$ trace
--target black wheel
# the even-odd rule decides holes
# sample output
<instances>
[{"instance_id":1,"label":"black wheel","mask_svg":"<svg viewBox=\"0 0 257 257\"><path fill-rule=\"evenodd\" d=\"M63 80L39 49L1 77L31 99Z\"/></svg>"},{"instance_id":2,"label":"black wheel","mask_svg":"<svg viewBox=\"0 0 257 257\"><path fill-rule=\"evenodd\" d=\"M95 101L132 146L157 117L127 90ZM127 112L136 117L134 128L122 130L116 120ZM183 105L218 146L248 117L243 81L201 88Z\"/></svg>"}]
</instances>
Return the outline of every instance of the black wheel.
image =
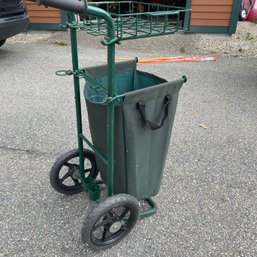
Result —
<instances>
[{"instance_id":1,"label":"black wheel","mask_svg":"<svg viewBox=\"0 0 257 257\"><path fill-rule=\"evenodd\" d=\"M2 39L4 40L0 40L0 48L6 41L6 39Z\"/></svg>"},{"instance_id":2,"label":"black wheel","mask_svg":"<svg viewBox=\"0 0 257 257\"><path fill-rule=\"evenodd\" d=\"M85 220L82 227L82 241L88 244L91 249L96 250L101 250L109 248L113 246L122 240L132 229L135 225L138 219L139 213L139 207L137 199L132 196L125 194L117 194L119 195L114 195L108 198L103 202L98 205L88 216Z\"/></svg>"},{"instance_id":3,"label":"black wheel","mask_svg":"<svg viewBox=\"0 0 257 257\"><path fill-rule=\"evenodd\" d=\"M81 182L79 178L80 171L79 170L79 149L74 149L59 157L54 164L51 169L50 174L50 182L52 187L57 191L64 194L74 194L79 193L83 191L83 187ZM94 153L92 151L85 149L84 152L85 162L84 160L85 172L86 177L89 176L93 177L94 179L97 177L98 171Z\"/></svg>"},{"instance_id":4,"label":"black wheel","mask_svg":"<svg viewBox=\"0 0 257 257\"><path fill-rule=\"evenodd\" d=\"M247 10L244 8L243 7L240 11L239 16L239 21L244 21L246 19L247 15Z\"/></svg>"}]
</instances>

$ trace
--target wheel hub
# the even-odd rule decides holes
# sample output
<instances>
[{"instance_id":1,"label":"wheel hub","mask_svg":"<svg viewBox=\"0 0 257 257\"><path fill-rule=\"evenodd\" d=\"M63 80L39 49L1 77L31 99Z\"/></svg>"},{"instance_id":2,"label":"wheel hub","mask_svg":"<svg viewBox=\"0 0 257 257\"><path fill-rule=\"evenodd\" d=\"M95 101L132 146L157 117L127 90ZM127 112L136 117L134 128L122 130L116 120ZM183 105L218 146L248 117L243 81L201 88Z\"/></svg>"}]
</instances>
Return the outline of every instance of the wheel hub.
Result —
<instances>
[{"instance_id":1,"label":"wheel hub","mask_svg":"<svg viewBox=\"0 0 257 257\"><path fill-rule=\"evenodd\" d=\"M242 10L241 13L242 18L246 18L247 14L246 10Z\"/></svg>"},{"instance_id":2,"label":"wheel hub","mask_svg":"<svg viewBox=\"0 0 257 257\"><path fill-rule=\"evenodd\" d=\"M118 232L121 228L122 224L120 221L118 221L114 223L110 226L109 231L109 232L113 234L114 233Z\"/></svg>"},{"instance_id":3,"label":"wheel hub","mask_svg":"<svg viewBox=\"0 0 257 257\"><path fill-rule=\"evenodd\" d=\"M71 171L72 169L72 178L78 180L79 180L80 176L80 172L79 168L75 167L72 167Z\"/></svg>"}]
</instances>

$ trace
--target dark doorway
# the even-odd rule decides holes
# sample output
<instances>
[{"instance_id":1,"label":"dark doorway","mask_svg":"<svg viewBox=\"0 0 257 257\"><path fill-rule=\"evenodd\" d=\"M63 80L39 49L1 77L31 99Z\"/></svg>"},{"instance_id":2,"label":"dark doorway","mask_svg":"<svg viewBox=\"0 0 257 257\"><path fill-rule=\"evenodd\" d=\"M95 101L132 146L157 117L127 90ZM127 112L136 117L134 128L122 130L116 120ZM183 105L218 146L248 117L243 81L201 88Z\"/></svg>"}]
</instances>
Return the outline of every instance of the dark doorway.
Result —
<instances>
[{"instance_id":1,"label":"dark doorway","mask_svg":"<svg viewBox=\"0 0 257 257\"><path fill-rule=\"evenodd\" d=\"M186 7L186 0L162 0L161 2L164 4L178 7Z\"/></svg>"}]
</instances>

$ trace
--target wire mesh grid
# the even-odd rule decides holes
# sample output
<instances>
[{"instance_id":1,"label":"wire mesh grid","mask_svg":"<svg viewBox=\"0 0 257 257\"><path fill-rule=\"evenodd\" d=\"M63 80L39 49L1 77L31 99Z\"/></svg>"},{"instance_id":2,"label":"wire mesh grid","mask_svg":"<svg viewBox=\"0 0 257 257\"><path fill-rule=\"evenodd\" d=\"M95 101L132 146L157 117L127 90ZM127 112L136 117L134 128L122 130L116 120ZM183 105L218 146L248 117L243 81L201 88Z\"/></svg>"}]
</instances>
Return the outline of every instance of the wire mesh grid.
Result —
<instances>
[{"instance_id":1,"label":"wire mesh grid","mask_svg":"<svg viewBox=\"0 0 257 257\"><path fill-rule=\"evenodd\" d=\"M187 12L190 15L191 10L179 7L144 3L132 1L124 1L120 2L101 2L91 3L91 5L104 9L111 14L115 26L116 36L119 41L124 40L171 34L180 31L187 31L189 28L189 24L183 21ZM95 36L100 35L107 35L107 25L104 20L93 16L87 16L84 20L79 23L80 28Z\"/></svg>"}]
</instances>

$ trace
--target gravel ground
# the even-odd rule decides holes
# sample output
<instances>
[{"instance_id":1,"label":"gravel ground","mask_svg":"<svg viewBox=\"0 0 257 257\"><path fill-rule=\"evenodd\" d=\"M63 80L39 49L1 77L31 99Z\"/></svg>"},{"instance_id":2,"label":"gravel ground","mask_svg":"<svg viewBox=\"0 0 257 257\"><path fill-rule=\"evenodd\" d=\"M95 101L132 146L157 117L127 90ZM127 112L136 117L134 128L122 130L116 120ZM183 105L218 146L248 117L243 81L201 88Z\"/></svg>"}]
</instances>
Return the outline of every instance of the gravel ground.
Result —
<instances>
[{"instance_id":1,"label":"gravel ground","mask_svg":"<svg viewBox=\"0 0 257 257\"><path fill-rule=\"evenodd\" d=\"M189 80L181 90L170 147L161 188L159 194L154 198L159 208L157 214L149 218L140 220L129 236L117 246L102 252L92 252L81 242L80 229L83 221L95 204L89 201L85 193L72 196L64 196L53 190L49 184L49 169L58 155L76 147L75 118L72 78L58 77L53 73L60 69L70 69L71 65L68 33L58 32L29 32L10 39L0 50L0 68L1 72L0 91L0 165L2 182L0 200L0 256L17 257L55 256L82 257L137 257L150 256L157 257L257 257L257 174L257 122L257 98L256 75L257 59L244 55L250 51L239 51L238 55L246 58L234 58L233 53L227 54L224 49L219 53L220 59L214 62L142 65L139 68L171 80L186 74ZM200 43L195 38L201 38L207 42L232 43L236 44L235 49L244 42L252 50L256 40L247 40L245 36L237 34L231 37L207 35L180 35L150 40L127 42L117 47L117 57L145 57L165 55L181 55L181 47ZM89 66L105 62L106 58L105 48L95 39L80 33L79 38L80 65ZM206 42L206 52L199 52L197 47L188 48L188 54L214 54ZM255 24L239 23L254 35ZM83 104L84 130L88 136L88 125ZM175 45L182 40L183 44ZM167 42L164 48L162 42Z\"/></svg>"},{"instance_id":2,"label":"gravel ground","mask_svg":"<svg viewBox=\"0 0 257 257\"><path fill-rule=\"evenodd\" d=\"M128 49L138 51L150 52L152 57L160 57L160 54L165 54L169 56L180 55L210 55L228 57L257 57L257 24L246 22L238 22L237 30L236 33L231 36L227 35L201 34L182 34L178 33L174 35L161 37L161 45L159 38L154 38L132 41L123 42L121 47L125 47ZM14 43L19 42L23 43L50 42L62 46L69 45L69 38L62 32L39 32L37 31L31 32L20 34L8 40L9 43ZM98 45L99 39L96 37L91 37L84 33L80 33L80 36L83 40L84 46L89 46ZM98 46L103 48L103 46Z\"/></svg>"}]
</instances>

